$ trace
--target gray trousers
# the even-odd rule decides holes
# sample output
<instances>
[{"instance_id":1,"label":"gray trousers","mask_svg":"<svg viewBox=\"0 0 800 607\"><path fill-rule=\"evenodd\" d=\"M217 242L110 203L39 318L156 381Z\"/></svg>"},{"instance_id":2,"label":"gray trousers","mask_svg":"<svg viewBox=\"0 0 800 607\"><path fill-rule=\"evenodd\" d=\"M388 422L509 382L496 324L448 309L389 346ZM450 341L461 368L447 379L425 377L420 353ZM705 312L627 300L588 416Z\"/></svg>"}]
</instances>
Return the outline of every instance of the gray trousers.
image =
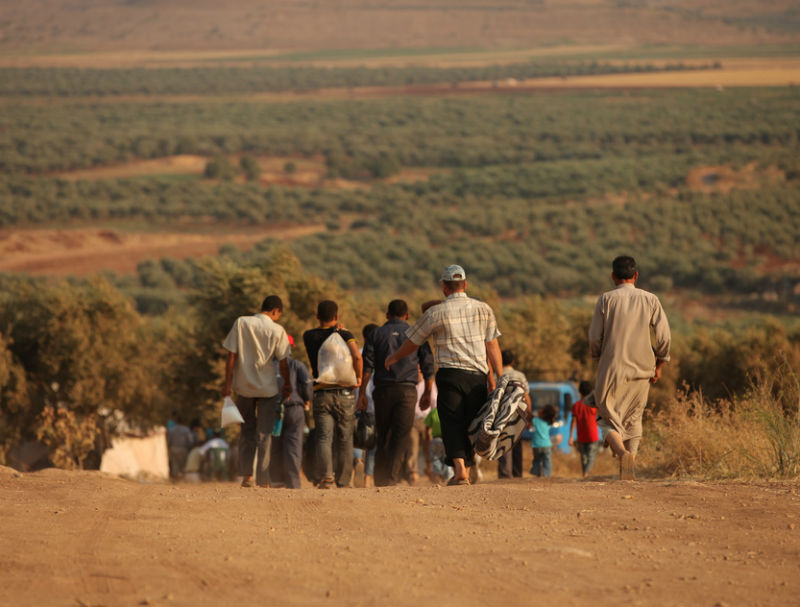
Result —
<instances>
[{"instance_id":1,"label":"gray trousers","mask_svg":"<svg viewBox=\"0 0 800 607\"><path fill-rule=\"evenodd\" d=\"M270 465L269 468L272 481L284 484L286 488L297 489L301 488L300 471L302 459L304 427L305 423L305 414L303 406L297 405L285 406L281 436L272 438Z\"/></svg>"},{"instance_id":2,"label":"gray trousers","mask_svg":"<svg viewBox=\"0 0 800 607\"><path fill-rule=\"evenodd\" d=\"M251 476L253 472L253 460L257 453L256 470L256 484L265 485L270 483L269 467L270 459L270 447L275 416L275 411L280 401L279 394L271 397L255 398L237 396L237 406L244 420L241 426L239 449L239 475L244 476Z\"/></svg>"},{"instance_id":3,"label":"gray trousers","mask_svg":"<svg viewBox=\"0 0 800 607\"><path fill-rule=\"evenodd\" d=\"M343 487L349 486L351 480L353 465L353 439L355 420L355 399L352 389L317 390L313 397L313 412L315 423L316 455L317 476L320 480L335 481L338 486Z\"/></svg>"},{"instance_id":4,"label":"gray trousers","mask_svg":"<svg viewBox=\"0 0 800 607\"><path fill-rule=\"evenodd\" d=\"M519 439L510 452L507 452L498 459L498 478L521 478L523 475L523 441Z\"/></svg>"}]
</instances>

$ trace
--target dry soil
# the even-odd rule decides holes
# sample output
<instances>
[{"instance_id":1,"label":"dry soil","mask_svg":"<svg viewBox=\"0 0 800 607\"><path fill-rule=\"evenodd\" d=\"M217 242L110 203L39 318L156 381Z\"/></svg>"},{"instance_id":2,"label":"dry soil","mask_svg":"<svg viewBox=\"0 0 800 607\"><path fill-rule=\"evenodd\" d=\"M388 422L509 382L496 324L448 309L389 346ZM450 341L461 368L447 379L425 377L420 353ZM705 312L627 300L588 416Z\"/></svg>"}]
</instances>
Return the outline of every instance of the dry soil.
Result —
<instances>
[{"instance_id":1,"label":"dry soil","mask_svg":"<svg viewBox=\"0 0 800 607\"><path fill-rule=\"evenodd\" d=\"M422 486L373 489L243 489L234 484L142 484L97 473L50 470L22 475L0 467L0 588L0 605L196 605L200 604L451 605L796 605L800 591L800 486L796 483L707 483L655 480L630 483L603 477L597 480L523 478L461 487Z\"/></svg>"}]
</instances>

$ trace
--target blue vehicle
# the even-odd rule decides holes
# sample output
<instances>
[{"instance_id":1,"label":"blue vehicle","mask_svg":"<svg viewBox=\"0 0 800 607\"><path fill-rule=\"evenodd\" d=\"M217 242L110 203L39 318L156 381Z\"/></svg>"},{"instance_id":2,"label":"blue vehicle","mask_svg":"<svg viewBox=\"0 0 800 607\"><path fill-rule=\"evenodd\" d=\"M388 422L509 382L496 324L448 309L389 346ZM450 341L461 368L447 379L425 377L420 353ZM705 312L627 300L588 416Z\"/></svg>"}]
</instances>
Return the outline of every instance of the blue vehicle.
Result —
<instances>
[{"instance_id":1,"label":"blue vehicle","mask_svg":"<svg viewBox=\"0 0 800 607\"><path fill-rule=\"evenodd\" d=\"M571 453L571 448L569 444L569 433L572 417L572 406L580 397L577 387L572 382L529 382L529 392L532 403L533 414L538 416L538 411L546 405L554 405L559 413L550 431L551 439L560 436L560 440L554 446L565 453ZM530 442L531 436L530 430L526 430L522 437Z\"/></svg>"}]
</instances>

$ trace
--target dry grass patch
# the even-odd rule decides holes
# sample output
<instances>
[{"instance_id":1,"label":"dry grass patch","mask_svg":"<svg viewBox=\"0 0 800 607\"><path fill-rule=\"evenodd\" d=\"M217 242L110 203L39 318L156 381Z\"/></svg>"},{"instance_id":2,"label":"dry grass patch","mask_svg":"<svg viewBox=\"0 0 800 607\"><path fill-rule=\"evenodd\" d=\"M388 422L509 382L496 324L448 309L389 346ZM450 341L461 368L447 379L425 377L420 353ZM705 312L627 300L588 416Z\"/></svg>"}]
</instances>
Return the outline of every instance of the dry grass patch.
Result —
<instances>
[{"instance_id":1,"label":"dry grass patch","mask_svg":"<svg viewBox=\"0 0 800 607\"><path fill-rule=\"evenodd\" d=\"M647 440L643 446L640 460L649 472L659 476L694 477L709 479L732 478L795 478L800 476L800 381L789 365L785 363L773 371L758 373L751 382L751 387L743 397L710 402L698 391L682 390L651 418L646 428Z\"/></svg>"},{"instance_id":2,"label":"dry grass patch","mask_svg":"<svg viewBox=\"0 0 800 607\"><path fill-rule=\"evenodd\" d=\"M410 183L428 180L433 174L450 172L446 169L414 167L404 168L386 179L354 180L327 178L328 170L323 156L315 156L308 158L290 157L261 157L255 158L261 171L257 182L266 187L277 185L292 187L318 187L342 190L369 188L375 183ZM198 155L177 155L168 157L132 161L127 163L109 166L58 172L52 176L73 181L86 180L122 179L151 176L192 175L202 177L208 162L213 159ZM233 167L238 167L241 155L231 155L225 158ZM244 175L237 175L233 180L239 182L245 182ZM217 180L206 180L211 184Z\"/></svg>"}]
</instances>

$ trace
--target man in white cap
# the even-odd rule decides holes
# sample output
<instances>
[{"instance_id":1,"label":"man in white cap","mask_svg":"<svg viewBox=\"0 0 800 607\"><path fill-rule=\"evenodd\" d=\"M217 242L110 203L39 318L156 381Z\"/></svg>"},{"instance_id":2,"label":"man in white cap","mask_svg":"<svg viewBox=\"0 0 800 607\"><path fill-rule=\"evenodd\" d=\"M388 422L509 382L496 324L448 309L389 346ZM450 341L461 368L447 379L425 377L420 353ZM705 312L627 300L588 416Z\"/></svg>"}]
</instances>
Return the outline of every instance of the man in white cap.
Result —
<instances>
[{"instance_id":1,"label":"man in white cap","mask_svg":"<svg viewBox=\"0 0 800 607\"><path fill-rule=\"evenodd\" d=\"M474 452L467 430L495 385L493 371L499 378L503 373L501 353L497 339L500 335L493 310L487 304L466 296L466 273L460 265L449 265L444 271L441 278L444 301L427 309L421 318L405 332L407 339L395 353L386 358L385 366L387 370L399 360L412 353L431 336L433 336L436 368L437 401L447 464L453 466L456 475L447 483L451 485L469 485L469 468L474 462Z\"/></svg>"}]
</instances>

